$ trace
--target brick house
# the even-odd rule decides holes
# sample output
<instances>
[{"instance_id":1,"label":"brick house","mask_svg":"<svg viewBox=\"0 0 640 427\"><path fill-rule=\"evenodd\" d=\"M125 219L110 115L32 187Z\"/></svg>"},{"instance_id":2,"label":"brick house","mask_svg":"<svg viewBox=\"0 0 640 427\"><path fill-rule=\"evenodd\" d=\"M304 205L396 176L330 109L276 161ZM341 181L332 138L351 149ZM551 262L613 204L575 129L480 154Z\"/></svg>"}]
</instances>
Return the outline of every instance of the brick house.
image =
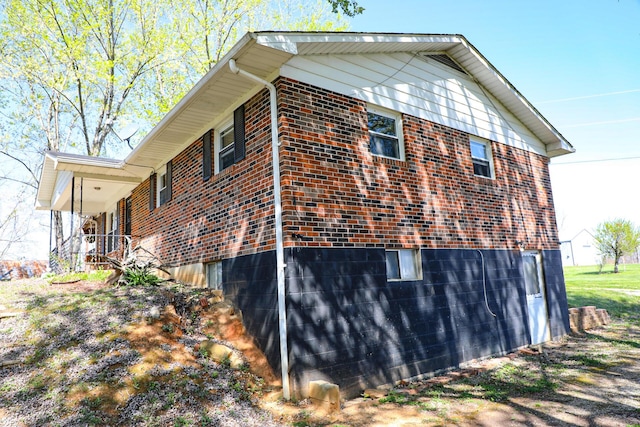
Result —
<instances>
[{"instance_id":1,"label":"brick house","mask_svg":"<svg viewBox=\"0 0 640 427\"><path fill-rule=\"evenodd\" d=\"M196 285L220 288L243 312L245 323L283 379L285 394L305 395L309 380L326 380L339 384L344 395L354 395L364 388L442 370L472 359L498 354L565 335L569 329L564 279L548 169L549 158L573 152L573 146L461 35L264 32L246 34L122 161L49 152L45 156L37 203L39 209L71 211L93 219L92 226L103 234L126 235L173 266L174 278ZM98 252L117 247L103 242L95 247Z\"/></svg>"}]
</instances>

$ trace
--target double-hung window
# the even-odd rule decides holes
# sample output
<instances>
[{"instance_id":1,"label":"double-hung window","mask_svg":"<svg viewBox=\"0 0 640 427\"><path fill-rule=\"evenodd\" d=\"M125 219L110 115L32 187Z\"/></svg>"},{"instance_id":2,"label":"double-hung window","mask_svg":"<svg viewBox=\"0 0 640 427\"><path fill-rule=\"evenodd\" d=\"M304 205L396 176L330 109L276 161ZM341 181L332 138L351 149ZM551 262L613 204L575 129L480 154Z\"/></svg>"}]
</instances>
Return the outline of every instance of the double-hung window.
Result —
<instances>
[{"instance_id":1,"label":"double-hung window","mask_svg":"<svg viewBox=\"0 0 640 427\"><path fill-rule=\"evenodd\" d=\"M170 161L158 172L157 177L157 207L158 207L168 202L171 198L171 191L172 169L172 162Z\"/></svg>"},{"instance_id":2,"label":"double-hung window","mask_svg":"<svg viewBox=\"0 0 640 427\"><path fill-rule=\"evenodd\" d=\"M149 206L150 211L151 211L170 201L172 196L172 161L170 161L163 166L155 173L150 177Z\"/></svg>"},{"instance_id":3,"label":"double-hung window","mask_svg":"<svg viewBox=\"0 0 640 427\"><path fill-rule=\"evenodd\" d=\"M474 175L483 177L492 178L494 177L491 150L489 142L476 139L471 139L470 144L471 156L473 165Z\"/></svg>"},{"instance_id":4,"label":"double-hung window","mask_svg":"<svg viewBox=\"0 0 640 427\"><path fill-rule=\"evenodd\" d=\"M119 226L118 207L117 203L115 209L109 213L108 218L108 223L107 244L107 253L110 253L118 248L118 233Z\"/></svg>"},{"instance_id":5,"label":"double-hung window","mask_svg":"<svg viewBox=\"0 0 640 427\"><path fill-rule=\"evenodd\" d=\"M372 107L369 107L367 112L370 146L370 150L372 154L379 156L402 160L404 159L401 120L400 114L387 111Z\"/></svg>"},{"instance_id":6,"label":"double-hung window","mask_svg":"<svg viewBox=\"0 0 640 427\"><path fill-rule=\"evenodd\" d=\"M243 105L234 111L232 119L218 127L219 131L216 131L215 142L215 172L218 173L224 170L243 159L244 160L246 147L245 136L245 110ZM206 144L207 139L206 137L202 141ZM204 175L206 180L206 173Z\"/></svg>"},{"instance_id":7,"label":"double-hung window","mask_svg":"<svg viewBox=\"0 0 640 427\"><path fill-rule=\"evenodd\" d=\"M221 171L234 164L235 162L234 137L234 126L232 125L223 130L220 134L219 139L219 147L218 156L219 162L218 167L218 171Z\"/></svg>"},{"instance_id":8,"label":"double-hung window","mask_svg":"<svg viewBox=\"0 0 640 427\"><path fill-rule=\"evenodd\" d=\"M386 264L387 278L389 281L418 280L422 278L420 251L419 250L409 249L400 249L396 250L386 250Z\"/></svg>"}]
</instances>

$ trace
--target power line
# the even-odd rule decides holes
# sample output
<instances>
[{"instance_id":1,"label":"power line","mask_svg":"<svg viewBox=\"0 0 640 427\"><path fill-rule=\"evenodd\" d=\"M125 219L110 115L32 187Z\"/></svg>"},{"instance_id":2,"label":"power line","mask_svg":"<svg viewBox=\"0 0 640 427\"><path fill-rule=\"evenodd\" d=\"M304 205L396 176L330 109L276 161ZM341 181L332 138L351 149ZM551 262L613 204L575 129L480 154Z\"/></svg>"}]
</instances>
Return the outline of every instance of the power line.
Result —
<instances>
[{"instance_id":1,"label":"power line","mask_svg":"<svg viewBox=\"0 0 640 427\"><path fill-rule=\"evenodd\" d=\"M640 89L631 89L633 90L618 91L599 94L588 95L559 99L535 102L536 105L553 103L566 102L577 100L580 100L607 96L632 93L640 92Z\"/></svg>"},{"instance_id":2,"label":"power line","mask_svg":"<svg viewBox=\"0 0 640 427\"><path fill-rule=\"evenodd\" d=\"M585 163L595 163L613 161L618 161L631 160L640 159L640 156L633 156L629 157L620 157L616 158L598 159L585 160L568 162L552 163L550 163L551 166L560 165L580 164Z\"/></svg>"},{"instance_id":3,"label":"power line","mask_svg":"<svg viewBox=\"0 0 640 427\"><path fill-rule=\"evenodd\" d=\"M565 128L573 128L589 126L600 125L611 124L615 124L631 122L640 121L640 117L637 117L633 118L623 119L604 121L593 122L581 123L583 124L568 125L562 126L563 130Z\"/></svg>"}]
</instances>

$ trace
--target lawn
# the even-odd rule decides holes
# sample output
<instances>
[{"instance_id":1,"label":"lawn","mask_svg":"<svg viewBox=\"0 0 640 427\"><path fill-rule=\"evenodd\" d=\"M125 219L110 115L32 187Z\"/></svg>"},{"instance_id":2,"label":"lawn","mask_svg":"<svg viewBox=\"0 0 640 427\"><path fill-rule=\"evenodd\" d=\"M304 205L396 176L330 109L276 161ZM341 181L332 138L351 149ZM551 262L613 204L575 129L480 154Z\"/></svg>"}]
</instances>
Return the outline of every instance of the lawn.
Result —
<instances>
[{"instance_id":1,"label":"lawn","mask_svg":"<svg viewBox=\"0 0 640 427\"><path fill-rule=\"evenodd\" d=\"M640 264L635 264L621 266L619 274L613 273L613 266L607 264L600 273L598 266L587 266L565 267L564 271L569 307L575 307L590 305L594 305L599 308L604 308L617 320L636 323L640 324Z\"/></svg>"}]
</instances>

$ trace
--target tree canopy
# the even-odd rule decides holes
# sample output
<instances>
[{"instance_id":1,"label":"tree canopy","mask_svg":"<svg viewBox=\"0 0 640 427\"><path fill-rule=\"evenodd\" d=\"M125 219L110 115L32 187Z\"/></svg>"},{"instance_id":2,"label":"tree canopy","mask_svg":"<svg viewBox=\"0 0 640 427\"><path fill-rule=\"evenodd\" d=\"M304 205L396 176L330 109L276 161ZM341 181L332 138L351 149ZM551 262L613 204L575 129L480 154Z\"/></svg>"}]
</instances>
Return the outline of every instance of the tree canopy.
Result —
<instances>
[{"instance_id":1,"label":"tree canopy","mask_svg":"<svg viewBox=\"0 0 640 427\"><path fill-rule=\"evenodd\" d=\"M596 247L602 256L610 258L614 261L614 273L619 273L619 261L624 255L628 255L634 253L640 245L640 230L631 221L624 219L614 219L614 220L602 222L597 226L594 238Z\"/></svg>"},{"instance_id":2,"label":"tree canopy","mask_svg":"<svg viewBox=\"0 0 640 427\"><path fill-rule=\"evenodd\" d=\"M186 0L178 2L165 0L7 0L0 5L0 115L0 161L12 167L0 170L0 181L26 184L32 193L37 186L43 150L67 151L96 156L121 157L127 148L114 131L135 123L141 128L141 134L150 129L228 50L244 32L257 30L291 30L338 31L347 28L343 15L354 16L364 10L353 0ZM61 228L61 219L56 215L56 228ZM56 233L58 245L63 235Z\"/></svg>"}]
</instances>

